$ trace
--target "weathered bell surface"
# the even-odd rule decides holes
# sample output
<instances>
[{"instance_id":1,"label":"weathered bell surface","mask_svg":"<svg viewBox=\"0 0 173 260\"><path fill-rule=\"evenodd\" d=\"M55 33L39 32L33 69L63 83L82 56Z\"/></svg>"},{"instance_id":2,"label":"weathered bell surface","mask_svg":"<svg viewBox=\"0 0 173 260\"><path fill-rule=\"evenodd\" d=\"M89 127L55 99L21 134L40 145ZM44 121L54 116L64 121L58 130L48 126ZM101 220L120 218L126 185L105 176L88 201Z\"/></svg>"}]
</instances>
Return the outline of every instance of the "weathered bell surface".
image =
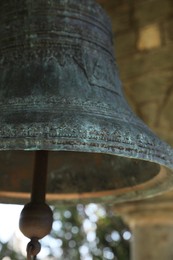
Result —
<instances>
[{"instance_id":1,"label":"weathered bell surface","mask_svg":"<svg viewBox=\"0 0 173 260\"><path fill-rule=\"evenodd\" d=\"M90 198L119 201L143 198L170 189L173 183L173 152L169 146L162 142L134 115L124 99L113 53L113 49L110 22L101 7L93 0L2 0L0 11L0 147L0 201L18 202L22 199L28 198L30 192L35 150L49 150L49 156L48 199L53 200L85 199Z\"/></svg>"}]
</instances>

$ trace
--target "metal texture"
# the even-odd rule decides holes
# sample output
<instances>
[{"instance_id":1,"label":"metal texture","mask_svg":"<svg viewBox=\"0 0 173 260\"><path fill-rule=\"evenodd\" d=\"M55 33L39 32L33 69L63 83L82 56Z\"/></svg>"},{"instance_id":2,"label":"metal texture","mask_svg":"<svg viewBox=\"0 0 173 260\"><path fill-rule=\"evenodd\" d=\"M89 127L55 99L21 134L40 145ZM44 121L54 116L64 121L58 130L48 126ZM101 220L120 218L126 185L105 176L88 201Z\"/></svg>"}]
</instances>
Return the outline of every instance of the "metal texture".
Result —
<instances>
[{"instance_id":1,"label":"metal texture","mask_svg":"<svg viewBox=\"0 0 173 260\"><path fill-rule=\"evenodd\" d=\"M158 139L132 112L124 98L116 64L114 59L110 21L99 5L93 0L2 0L0 11L0 110L0 159L1 163L0 176L0 192L1 200L9 201L17 199L28 198L33 167L33 153L25 151L44 150L50 150L48 193L48 198L52 200L57 199L61 200L95 198L104 198L104 200L121 201L147 197L163 191L171 189L173 182L173 151L169 146Z\"/></svg>"}]
</instances>

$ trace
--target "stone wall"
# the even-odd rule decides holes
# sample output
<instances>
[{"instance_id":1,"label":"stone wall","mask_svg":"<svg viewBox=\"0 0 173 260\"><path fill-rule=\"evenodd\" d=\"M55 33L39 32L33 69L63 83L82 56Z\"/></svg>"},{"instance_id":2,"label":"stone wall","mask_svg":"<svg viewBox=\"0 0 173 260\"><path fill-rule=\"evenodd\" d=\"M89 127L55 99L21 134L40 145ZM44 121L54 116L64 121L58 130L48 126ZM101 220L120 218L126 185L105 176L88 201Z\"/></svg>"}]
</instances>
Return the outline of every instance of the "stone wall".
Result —
<instances>
[{"instance_id":1,"label":"stone wall","mask_svg":"<svg viewBox=\"0 0 173 260\"><path fill-rule=\"evenodd\" d=\"M172 132L173 128L173 0L98 0L110 16L112 21L113 33L115 44L116 55L122 81L127 99L136 114L144 120L154 132L173 146L173 136Z\"/></svg>"}]
</instances>

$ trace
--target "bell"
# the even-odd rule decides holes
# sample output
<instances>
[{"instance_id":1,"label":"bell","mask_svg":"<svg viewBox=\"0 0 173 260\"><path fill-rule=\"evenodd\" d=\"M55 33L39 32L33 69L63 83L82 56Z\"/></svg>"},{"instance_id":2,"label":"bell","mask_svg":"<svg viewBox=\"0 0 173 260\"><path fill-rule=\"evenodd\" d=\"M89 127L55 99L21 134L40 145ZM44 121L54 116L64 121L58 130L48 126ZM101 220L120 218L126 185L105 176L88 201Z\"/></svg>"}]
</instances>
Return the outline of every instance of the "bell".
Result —
<instances>
[{"instance_id":1,"label":"bell","mask_svg":"<svg viewBox=\"0 0 173 260\"><path fill-rule=\"evenodd\" d=\"M152 196L161 192L171 190L173 183L173 150L166 144L158 139L138 117L134 115L124 98L117 67L114 58L110 20L100 6L93 0L2 0L0 11L0 105L1 109L0 120L0 202L18 203L28 200L31 189L31 183L33 172L35 155L42 151L48 151L48 163L47 198L50 202L88 200L107 202L121 202L125 200L140 199ZM40 159L36 164L41 166L44 160ZM39 169L38 165L37 177L39 182Z\"/></svg>"}]
</instances>

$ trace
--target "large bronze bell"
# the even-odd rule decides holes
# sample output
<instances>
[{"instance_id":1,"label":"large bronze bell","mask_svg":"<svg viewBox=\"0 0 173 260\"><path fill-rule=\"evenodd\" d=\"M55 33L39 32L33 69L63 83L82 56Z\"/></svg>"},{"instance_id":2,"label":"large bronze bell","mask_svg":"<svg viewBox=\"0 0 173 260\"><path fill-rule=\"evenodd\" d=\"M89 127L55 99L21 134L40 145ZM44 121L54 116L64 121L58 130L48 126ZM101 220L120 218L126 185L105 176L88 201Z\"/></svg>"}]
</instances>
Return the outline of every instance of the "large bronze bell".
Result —
<instances>
[{"instance_id":1,"label":"large bronze bell","mask_svg":"<svg viewBox=\"0 0 173 260\"><path fill-rule=\"evenodd\" d=\"M34 159L36 151L43 150L49 151L47 197L51 201L64 200L92 199L106 201L120 201L143 198L171 189L173 184L173 152L171 148L155 136L132 112L124 98L118 74L117 66L114 59L110 21L100 6L93 0L2 0L0 11L0 106L0 202L20 202L28 198L31 190L31 182L34 166Z\"/></svg>"}]
</instances>

